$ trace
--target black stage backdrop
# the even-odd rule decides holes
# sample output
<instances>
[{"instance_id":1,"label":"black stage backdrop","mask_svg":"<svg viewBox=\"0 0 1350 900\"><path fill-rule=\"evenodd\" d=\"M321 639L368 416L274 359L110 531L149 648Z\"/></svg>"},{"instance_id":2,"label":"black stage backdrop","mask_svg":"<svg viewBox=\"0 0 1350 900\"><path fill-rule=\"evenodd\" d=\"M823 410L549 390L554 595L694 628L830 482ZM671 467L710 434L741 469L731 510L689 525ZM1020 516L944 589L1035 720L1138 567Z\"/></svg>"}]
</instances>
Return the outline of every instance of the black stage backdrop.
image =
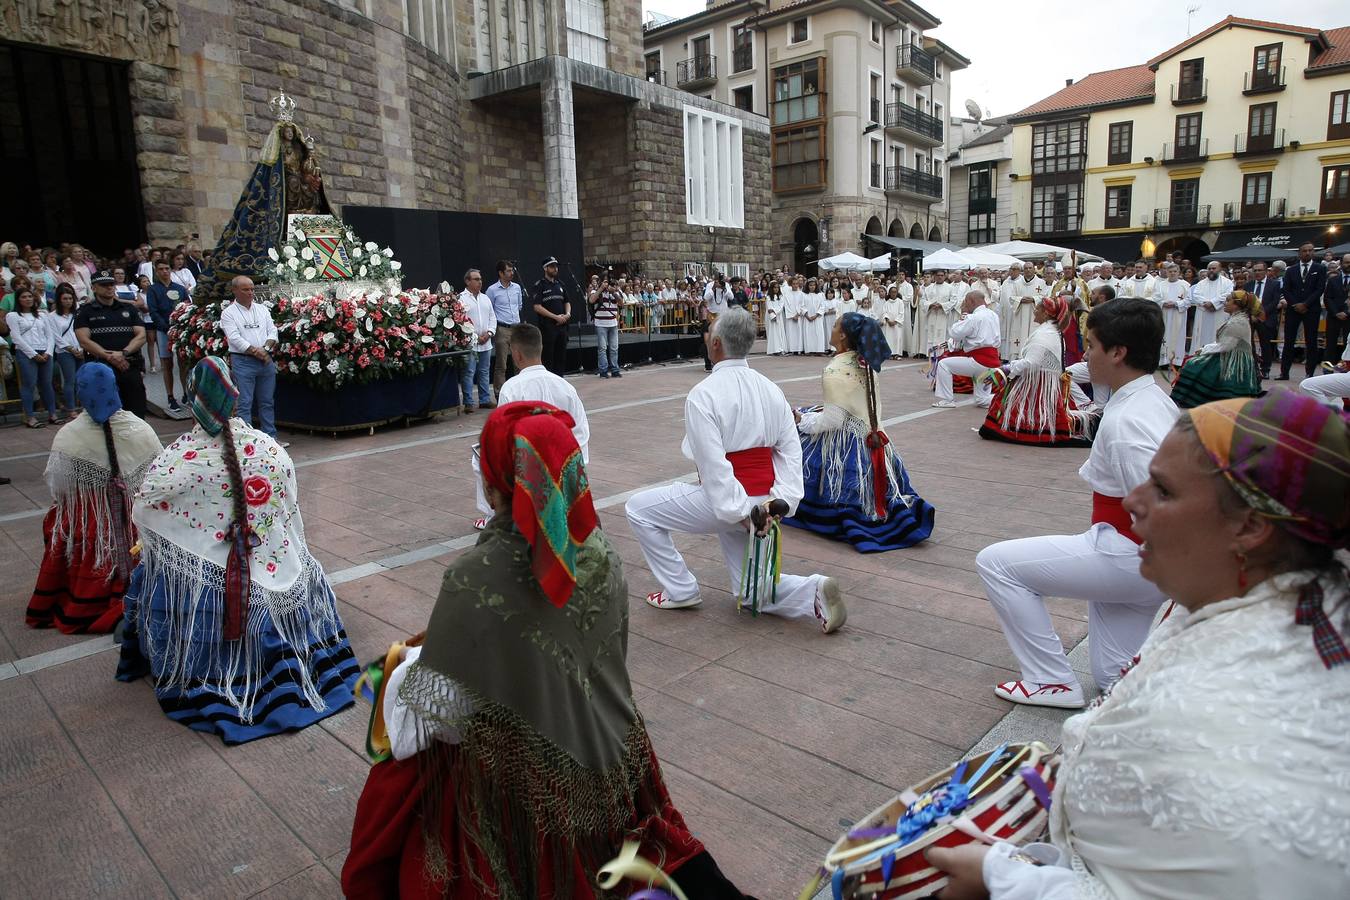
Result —
<instances>
[{"instance_id":1,"label":"black stage backdrop","mask_svg":"<svg viewBox=\"0 0 1350 900\"><path fill-rule=\"evenodd\" d=\"M485 287L496 280L496 264L499 259L515 260L518 272L517 279L526 291L543 275L541 261L555 255L561 263L559 277L572 304L573 322L587 322L586 311L571 272L579 280L584 278L581 220L573 219L347 205L341 208L341 215L362 240L390 247L403 266L404 285L413 288L435 288L443 280L462 291L464 274L469 267L482 270ZM526 320L535 319L528 297L523 307Z\"/></svg>"}]
</instances>

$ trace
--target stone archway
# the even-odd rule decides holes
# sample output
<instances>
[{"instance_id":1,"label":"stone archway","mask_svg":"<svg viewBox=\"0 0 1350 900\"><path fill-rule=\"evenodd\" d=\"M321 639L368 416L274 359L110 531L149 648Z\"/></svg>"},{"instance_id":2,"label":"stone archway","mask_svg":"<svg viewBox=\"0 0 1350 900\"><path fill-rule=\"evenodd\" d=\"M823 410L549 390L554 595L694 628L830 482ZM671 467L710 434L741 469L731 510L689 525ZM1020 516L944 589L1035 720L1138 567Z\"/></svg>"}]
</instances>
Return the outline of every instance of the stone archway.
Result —
<instances>
[{"instance_id":1,"label":"stone archway","mask_svg":"<svg viewBox=\"0 0 1350 900\"><path fill-rule=\"evenodd\" d=\"M924 240L924 232L920 223L916 222L911 227L909 237L915 240Z\"/></svg>"},{"instance_id":2,"label":"stone archway","mask_svg":"<svg viewBox=\"0 0 1350 900\"><path fill-rule=\"evenodd\" d=\"M1211 252L1210 246L1197 236L1184 234L1172 237L1156 246L1154 259L1162 259L1168 257L1174 252L1179 251L1183 260L1188 260L1198 269L1202 267L1201 258Z\"/></svg>"},{"instance_id":3,"label":"stone archway","mask_svg":"<svg viewBox=\"0 0 1350 900\"><path fill-rule=\"evenodd\" d=\"M939 227L935 225L929 230L928 240L936 242L942 242L942 235Z\"/></svg>"},{"instance_id":4,"label":"stone archway","mask_svg":"<svg viewBox=\"0 0 1350 900\"><path fill-rule=\"evenodd\" d=\"M793 272L809 277L814 277L817 273L817 263L819 248L819 230L816 222L807 216L796 220L792 225L793 254Z\"/></svg>"},{"instance_id":5,"label":"stone archway","mask_svg":"<svg viewBox=\"0 0 1350 900\"><path fill-rule=\"evenodd\" d=\"M863 233L870 235L880 235L882 232L882 224L879 218L874 215L868 220Z\"/></svg>"},{"instance_id":6,"label":"stone archway","mask_svg":"<svg viewBox=\"0 0 1350 900\"><path fill-rule=\"evenodd\" d=\"M887 236L898 238L903 238L905 234L904 226L899 218L895 218L891 222L887 230Z\"/></svg>"}]
</instances>

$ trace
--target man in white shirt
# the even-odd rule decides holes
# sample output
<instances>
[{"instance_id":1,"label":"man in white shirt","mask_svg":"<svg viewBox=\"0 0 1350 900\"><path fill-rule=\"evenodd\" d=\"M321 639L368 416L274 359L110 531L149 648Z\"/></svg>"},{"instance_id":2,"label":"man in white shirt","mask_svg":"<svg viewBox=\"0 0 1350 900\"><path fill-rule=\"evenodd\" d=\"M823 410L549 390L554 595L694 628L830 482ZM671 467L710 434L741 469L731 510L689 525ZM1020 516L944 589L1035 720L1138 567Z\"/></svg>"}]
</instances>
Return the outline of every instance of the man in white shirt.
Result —
<instances>
[{"instance_id":1,"label":"man in white shirt","mask_svg":"<svg viewBox=\"0 0 1350 900\"><path fill-rule=\"evenodd\" d=\"M479 408L489 409L494 406L490 384L495 333L497 328L493 302L488 295L482 292L483 279L480 269L469 269L464 276L465 288L458 298L474 326L475 336L472 347L472 355L468 357L461 378L462 404L465 412L472 412ZM476 383L478 396L476 405L473 396Z\"/></svg>"},{"instance_id":2,"label":"man in white shirt","mask_svg":"<svg viewBox=\"0 0 1350 900\"><path fill-rule=\"evenodd\" d=\"M277 435L274 417L274 398L277 368L270 354L277 344L278 334L268 307L254 302L254 284L250 278L241 275L232 279L230 285L235 301L225 306L221 313L220 326L226 337L230 356L231 375L239 391L236 412L238 417L251 424L255 400L261 430L275 439ZM282 447L289 446L288 442L278 441Z\"/></svg>"},{"instance_id":3,"label":"man in white shirt","mask_svg":"<svg viewBox=\"0 0 1350 900\"><path fill-rule=\"evenodd\" d=\"M583 404L573 386L565 379L549 371L542 363L543 337L537 326L529 323L519 323L514 327L509 351L518 373L505 382L497 394L499 405L522 401L543 401L567 412L573 419L572 432L581 450L583 464L588 464L589 423ZM476 506L481 515L474 523L476 529L482 530L493 511L484 494L480 470L479 447L476 443L472 450L472 466L475 476Z\"/></svg>"},{"instance_id":4,"label":"man in white shirt","mask_svg":"<svg viewBox=\"0 0 1350 900\"><path fill-rule=\"evenodd\" d=\"M1137 653L1164 598L1157 588L1139 574L1139 542L1123 504L1124 497L1149 478L1148 464L1178 416L1177 408L1152 376L1163 337L1163 320L1157 303L1130 297L1096 307L1088 316L1087 357L1093 382L1109 386L1112 392L1095 433L1090 456L1078 473L1093 489L1092 528L1080 535L1035 537L995 543L979 553L976 566L1011 647L1021 666L1021 678L998 685L994 694L1015 703L1066 708L1081 708L1086 700L1043 602L1046 596L1088 601L1089 643L1092 672L1100 688L1107 690Z\"/></svg>"},{"instance_id":5,"label":"man in white shirt","mask_svg":"<svg viewBox=\"0 0 1350 900\"><path fill-rule=\"evenodd\" d=\"M1200 279L1191 289L1189 303L1195 310L1189 353L1194 354L1206 345L1215 342L1218 328L1228 319L1228 314L1223 311L1226 299L1232 292L1234 283L1222 274L1219 261L1211 261L1207 267L1205 277Z\"/></svg>"},{"instance_id":6,"label":"man in white shirt","mask_svg":"<svg viewBox=\"0 0 1350 900\"><path fill-rule=\"evenodd\" d=\"M706 340L714 371L690 392L685 405L686 436L681 450L697 467L699 483L680 482L636 493L626 504L626 516L648 564L662 588L646 596L648 605L661 610L692 607L701 603L699 585L673 543L671 532L718 535L734 592L740 599L749 529L765 524L769 515L779 519L792 514L804 494L800 445L792 410L781 390L745 361L757 333L753 317L743 309L731 309L716 320ZM836 580L822 575L799 576L783 573L776 586L776 601L760 600L760 611L791 617L815 617L826 634L839 629L847 615Z\"/></svg>"},{"instance_id":7,"label":"man in white shirt","mask_svg":"<svg viewBox=\"0 0 1350 900\"><path fill-rule=\"evenodd\" d=\"M967 293L962 308L963 316L950 328L950 340L952 355L945 356L937 362L935 391L937 400L931 406L938 408L955 408L953 375L962 375L974 378L989 369L999 367L1000 332L997 313L987 305L983 291L973 290ZM990 405L992 388L987 380L976 380L974 390L976 406L986 407Z\"/></svg>"},{"instance_id":8,"label":"man in white shirt","mask_svg":"<svg viewBox=\"0 0 1350 900\"><path fill-rule=\"evenodd\" d=\"M732 289L726 284L725 275L720 271L715 274L715 279L708 283L703 293L704 314L703 325L703 331L705 338L709 332L711 324L719 316L729 310L732 297ZM708 355L705 341L703 356L705 371L711 371L713 364Z\"/></svg>"}]
</instances>

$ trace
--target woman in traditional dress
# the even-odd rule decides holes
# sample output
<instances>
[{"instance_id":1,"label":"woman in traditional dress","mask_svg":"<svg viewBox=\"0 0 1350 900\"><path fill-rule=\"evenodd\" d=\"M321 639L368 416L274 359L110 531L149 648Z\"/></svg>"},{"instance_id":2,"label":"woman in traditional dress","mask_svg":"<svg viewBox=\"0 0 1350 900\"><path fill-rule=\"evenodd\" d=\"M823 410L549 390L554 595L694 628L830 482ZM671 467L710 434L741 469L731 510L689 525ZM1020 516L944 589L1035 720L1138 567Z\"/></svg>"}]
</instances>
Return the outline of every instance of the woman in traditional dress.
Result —
<instances>
[{"instance_id":1,"label":"woman in traditional dress","mask_svg":"<svg viewBox=\"0 0 1350 900\"><path fill-rule=\"evenodd\" d=\"M787 351L785 314L783 298L778 281L771 281L768 287L765 302L765 319L766 351L767 355L785 355Z\"/></svg>"},{"instance_id":2,"label":"woman in traditional dress","mask_svg":"<svg viewBox=\"0 0 1350 900\"><path fill-rule=\"evenodd\" d=\"M493 410L480 436L482 475L494 515L474 546L449 565L421 645L391 653L388 677L382 675L370 745L384 749L361 794L342 880L348 898L598 898L596 872L631 840L642 856L671 875L689 898L739 900L743 895L728 882L674 807L632 692L625 661L628 630L628 590L619 555L601 530L569 414L543 402L516 402Z\"/></svg>"},{"instance_id":3,"label":"woman in traditional dress","mask_svg":"<svg viewBox=\"0 0 1350 900\"><path fill-rule=\"evenodd\" d=\"M1031 865L1009 844L928 851L929 860L954 876L944 896L1058 900L1072 898L1344 898L1350 878L1350 826L1345 778L1350 769L1350 655L1345 642L1350 615L1350 428L1344 415L1297 394L1278 389L1259 399L1241 398L1212 403L1184 412L1149 464L1150 476L1123 501L1140 539L1140 573L1177 604L1145 642L1135 663L1100 704L1068 720L1050 815L1051 846L1027 848L1046 865Z\"/></svg>"},{"instance_id":4,"label":"woman in traditional dress","mask_svg":"<svg viewBox=\"0 0 1350 900\"><path fill-rule=\"evenodd\" d=\"M899 287L893 283L887 291L881 306L879 320L883 334L891 350L891 359L900 359L904 354L905 341L904 322L904 306L900 296Z\"/></svg>"},{"instance_id":5,"label":"woman in traditional dress","mask_svg":"<svg viewBox=\"0 0 1350 900\"><path fill-rule=\"evenodd\" d=\"M1064 330L1070 327L1074 320L1067 297L1046 297L1037 303L1033 312L1034 327L1018 358L990 372L995 384L989 411L979 433L984 438L1042 446L1089 446L1091 442L1087 434L1088 415L1080 410L1088 406L1088 399L1065 372L1064 356L1065 346Z\"/></svg>"},{"instance_id":6,"label":"woman in traditional dress","mask_svg":"<svg viewBox=\"0 0 1350 900\"><path fill-rule=\"evenodd\" d=\"M934 526L935 509L913 492L901 458L878 423L876 376L891 351L876 321L856 312L841 316L831 337L836 354L823 373L824 407L797 415L802 444L804 495L794 516L784 523L848 542L859 552L876 552L912 546L928 538Z\"/></svg>"},{"instance_id":7,"label":"woman in traditional dress","mask_svg":"<svg viewBox=\"0 0 1350 900\"><path fill-rule=\"evenodd\" d=\"M44 553L35 587L26 612L27 625L37 628L55 627L63 633L110 633L123 615L123 598L132 570L130 551L135 539L131 516L131 499L162 446L151 425L122 408L113 369L98 361L82 366L75 377L78 397L84 411L57 432L44 474L54 501L43 522Z\"/></svg>"},{"instance_id":8,"label":"woman in traditional dress","mask_svg":"<svg viewBox=\"0 0 1350 900\"><path fill-rule=\"evenodd\" d=\"M228 745L306 727L350 705L359 671L336 610L336 599L322 567L307 550L292 460L276 441L233 415L238 392L222 359L207 356L194 367L187 387L196 427L167 447L150 468L136 498L134 516L142 544L140 561L127 592L119 681L152 675L161 709L172 719L194 729L220 735Z\"/></svg>"},{"instance_id":9,"label":"woman in traditional dress","mask_svg":"<svg viewBox=\"0 0 1350 900\"><path fill-rule=\"evenodd\" d=\"M1165 329L1164 339L1160 352L1160 368L1183 365L1186 357L1187 330L1187 312L1190 287L1180 276L1180 268L1174 263L1166 263L1165 268L1167 279L1155 281L1153 299L1162 307Z\"/></svg>"},{"instance_id":10,"label":"woman in traditional dress","mask_svg":"<svg viewBox=\"0 0 1350 900\"><path fill-rule=\"evenodd\" d=\"M1237 397L1255 397L1261 393L1260 379L1252 344L1251 318L1259 313L1260 304L1254 295L1245 290L1246 273L1240 270L1235 273L1234 291L1225 299L1224 310L1230 318L1218 329L1216 342L1207 345L1184 364L1170 395L1179 408L1192 408L1212 401Z\"/></svg>"},{"instance_id":11,"label":"woman in traditional dress","mask_svg":"<svg viewBox=\"0 0 1350 900\"><path fill-rule=\"evenodd\" d=\"M821 355L825 353L827 345L827 335L824 329L824 295L819 291L816 279L809 279L802 295L803 306L802 317L803 352L810 355Z\"/></svg>"}]
</instances>

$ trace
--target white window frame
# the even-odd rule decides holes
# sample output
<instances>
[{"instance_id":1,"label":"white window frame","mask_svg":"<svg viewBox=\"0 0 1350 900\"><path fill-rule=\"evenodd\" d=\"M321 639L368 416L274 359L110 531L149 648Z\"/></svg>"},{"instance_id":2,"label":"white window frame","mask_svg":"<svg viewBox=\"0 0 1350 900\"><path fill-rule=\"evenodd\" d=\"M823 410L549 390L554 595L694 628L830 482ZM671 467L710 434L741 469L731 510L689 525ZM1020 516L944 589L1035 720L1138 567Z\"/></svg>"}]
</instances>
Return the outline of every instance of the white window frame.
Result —
<instances>
[{"instance_id":1,"label":"white window frame","mask_svg":"<svg viewBox=\"0 0 1350 900\"><path fill-rule=\"evenodd\" d=\"M575 60L604 68L608 68L608 47L609 43L606 16L605 0L564 0L564 25L567 36L568 57ZM582 5L594 6L599 3L599 33L586 31L581 27ZM580 46L574 46L573 35L578 35L599 42L602 57L598 62L586 55L580 54Z\"/></svg>"},{"instance_id":2,"label":"white window frame","mask_svg":"<svg viewBox=\"0 0 1350 900\"><path fill-rule=\"evenodd\" d=\"M787 32L787 37L786 44L789 46L795 46L811 42L812 36L812 29L811 16L807 15L791 20L786 24ZM800 41L793 41L793 27L797 21L806 21L807 31L806 38Z\"/></svg>"},{"instance_id":3,"label":"white window frame","mask_svg":"<svg viewBox=\"0 0 1350 900\"><path fill-rule=\"evenodd\" d=\"M890 98L888 102L893 103L906 103L905 89L904 85L898 82L893 81L890 83L891 87Z\"/></svg>"},{"instance_id":4,"label":"white window frame","mask_svg":"<svg viewBox=\"0 0 1350 900\"><path fill-rule=\"evenodd\" d=\"M885 172L886 166L885 149L881 137L873 137L869 139L868 155L869 188L877 190L884 190L885 184ZM875 157L878 163L879 176L878 183L872 183L870 179L873 154L873 148L875 148Z\"/></svg>"},{"instance_id":5,"label":"white window frame","mask_svg":"<svg viewBox=\"0 0 1350 900\"><path fill-rule=\"evenodd\" d=\"M876 46L881 46L880 38L884 31L879 20L874 19L870 19L869 32L869 38L871 43Z\"/></svg>"},{"instance_id":6,"label":"white window frame","mask_svg":"<svg viewBox=\"0 0 1350 900\"><path fill-rule=\"evenodd\" d=\"M684 174L686 205L686 224L744 229L744 159L742 122L738 119L686 104L683 109ZM691 140L691 131L696 133L697 140Z\"/></svg>"},{"instance_id":7,"label":"white window frame","mask_svg":"<svg viewBox=\"0 0 1350 900\"><path fill-rule=\"evenodd\" d=\"M872 78L875 78L878 86L878 92L879 120L877 124L885 124L885 109L887 101L885 94L886 80L883 72L869 66L867 70L867 75L864 87L864 94L868 100L868 111L870 117L870 107Z\"/></svg>"},{"instance_id":8,"label":"white window frame","mask_svg":"<svg viewBox=\"0 0 1350 900\"><path fill-rule=\"evenodd\" d=\"M730 270L728 274L730 278L740 277L748 281L750 276L750 268L749 263L730 263Z\"/></svg>"},{"instance_id":9,"label":"white window frame","mask_svg":"<svg viewBox=\"0 0 1350 900\"><path fill-rule=\"evenodd\" d=\"M749 68L740 72L733 72L735 47L735 31L738 26L743 25L745 21L729 23L727 27L727 42L728 50L726 72L728 77L753 73L757 67L757 48L755 38L756 31L751 27L750 34L751 64Z\"/></svg>"},{"instance_id":10,"label":"white window frame","mask_svg":"<svg viewBox=\"0 0 1350 900\"><path fill-rule=\"evenodd\" d=\"M644 81L646 78L646 68L647 58L654 54L658 56L658 65L657 69L658 73L665 71L664 60L664 49L663 45L659 45L652 50L648 50L644 51L643 61L644 71Z\"/></svg>"}]
</instances>

